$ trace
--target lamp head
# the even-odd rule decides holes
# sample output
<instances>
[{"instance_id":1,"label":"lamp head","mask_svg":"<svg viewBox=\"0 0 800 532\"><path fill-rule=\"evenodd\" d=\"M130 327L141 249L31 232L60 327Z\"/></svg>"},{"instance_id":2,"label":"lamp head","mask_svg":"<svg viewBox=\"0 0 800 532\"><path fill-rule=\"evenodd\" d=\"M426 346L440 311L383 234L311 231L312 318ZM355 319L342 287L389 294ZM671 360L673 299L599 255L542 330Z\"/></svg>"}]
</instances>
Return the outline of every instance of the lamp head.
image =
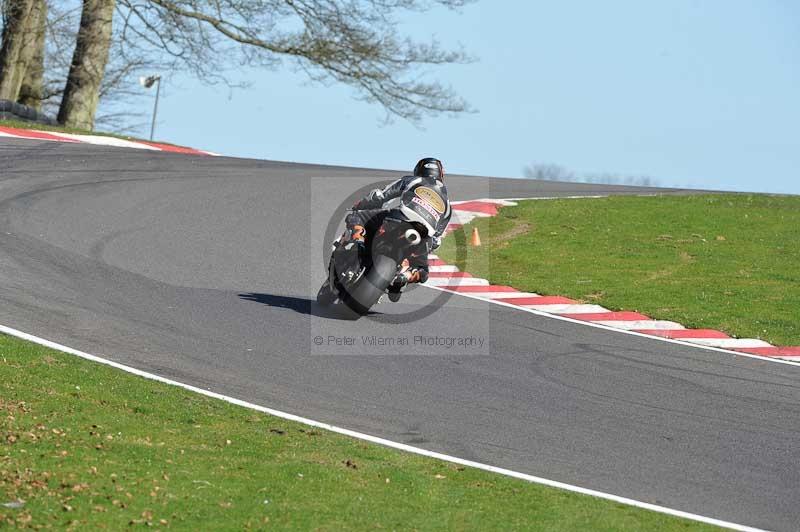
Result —
<instances>
[{"instance_id":1,"label":"lamp head","mask_svg":"<svg viewBox=\"0 0 800 532\"><path fill-rule=\"evenodd\" d=\"M146 88L150 88L154 85L156 81L160 80L160 75L151 75L153 76L141 77L139 79L139 84Z\"/></svg>"}]
</instances>

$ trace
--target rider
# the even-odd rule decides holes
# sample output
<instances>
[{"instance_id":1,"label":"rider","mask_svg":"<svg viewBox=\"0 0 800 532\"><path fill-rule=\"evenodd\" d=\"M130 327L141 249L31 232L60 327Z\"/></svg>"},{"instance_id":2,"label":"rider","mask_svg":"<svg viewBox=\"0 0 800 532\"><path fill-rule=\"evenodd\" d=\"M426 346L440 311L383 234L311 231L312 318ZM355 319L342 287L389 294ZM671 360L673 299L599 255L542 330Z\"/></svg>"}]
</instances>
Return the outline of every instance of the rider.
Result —
<instances>
[{"instance_id":1,"label":"rider","mask_svg":"<svg viewBox=\"0 0 800 532\"><path fill-rule=\"evenodd\" d=\"M441 190L445 203L445 211L440 218L435 233L422 241L403 264L404 268L397 276L389 288L389 298L393 303L400 299L401 288L410 283L424 283L428 277L428 253L439 247L443 233L449 222L451 215L451 208L444 183L444 169L440 160L433 158L424 158L417 163L412 176L406 176L392 183L383 189L376 189L354 204L353 210L346 218L347 231L345 237L349 235L349 240L355 243L357 250L363 248L366 235L373 225L380 225L385 214L399 203L399 198L410 188L423 185L434 186Z\"/></svg>"}]
</instances>

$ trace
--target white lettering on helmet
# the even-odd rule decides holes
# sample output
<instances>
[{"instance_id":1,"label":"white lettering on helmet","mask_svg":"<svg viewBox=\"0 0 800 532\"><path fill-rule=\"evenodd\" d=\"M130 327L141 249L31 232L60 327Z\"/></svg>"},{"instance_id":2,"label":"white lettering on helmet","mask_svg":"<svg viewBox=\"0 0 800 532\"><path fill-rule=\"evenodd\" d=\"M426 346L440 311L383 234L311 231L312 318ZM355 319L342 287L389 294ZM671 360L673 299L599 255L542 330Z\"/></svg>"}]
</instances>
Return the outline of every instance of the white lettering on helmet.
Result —
<instances>
[{"instance_id":1,"label":"white lettering on helmet","mask_svg":"<svg viewBox=\"0 0 800 532\"><path fill-rule=\"evenodd\" d=\"M435 163L433 163L429 162L424 165L425 168L434 169L434 168L438 169L438 165Z\"/></svg>"}]
</instances>

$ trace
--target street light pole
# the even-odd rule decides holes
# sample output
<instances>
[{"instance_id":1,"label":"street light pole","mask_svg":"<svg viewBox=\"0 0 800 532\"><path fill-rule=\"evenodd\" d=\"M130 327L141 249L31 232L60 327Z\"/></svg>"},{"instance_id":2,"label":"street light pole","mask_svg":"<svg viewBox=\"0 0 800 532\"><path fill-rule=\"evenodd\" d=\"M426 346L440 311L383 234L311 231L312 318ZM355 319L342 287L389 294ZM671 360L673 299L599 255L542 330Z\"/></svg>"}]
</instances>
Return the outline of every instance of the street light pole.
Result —
<instances>
[{"instance_id":1,"label":"street light pole","mask_svg":"<svg viewBox=\"0 0 800 532\"><path fill-rule=\"evenodd\" d=\"M156 80L157 86L157 92L154 107L152 122L151 124L150 141L153 141L158 107L160 92L160 83L161 79L159 75Z\"/></svg>"},{"instance_id":2,"label":"street light pole","mask_svg":"<svg viewBox=\"0 0 800 532\"><path fill-rule=\"evenodd\" d=\"M161 75L153 75L146 77L141 77L139 81L142 86L149 89L150 88L157 83L157 91L154 106L150 136L150 141L152 141L154 137L154 133L157 116L158 106L160 94L160 87Z\"/></svg>"}]
</instances>

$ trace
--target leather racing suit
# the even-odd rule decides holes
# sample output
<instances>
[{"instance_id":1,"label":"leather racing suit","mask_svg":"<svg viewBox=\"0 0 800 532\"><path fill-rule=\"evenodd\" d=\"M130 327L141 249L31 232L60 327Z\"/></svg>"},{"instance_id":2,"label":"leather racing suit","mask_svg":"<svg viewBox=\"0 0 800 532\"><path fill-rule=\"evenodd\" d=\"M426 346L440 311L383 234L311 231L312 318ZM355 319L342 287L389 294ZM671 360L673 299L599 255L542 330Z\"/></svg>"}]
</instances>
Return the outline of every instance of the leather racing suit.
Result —
<instances>
[{"instance_id":1,"label":"leather racing suit","mask_svg":"<svg viewBox=\"0 0 800 532\"><path fill-rule=\"evenodd\" d=\"M407 190L420 186L437 187L444 197L445 203L445 211L440 218L434 235L429 235L413 248L402 273L398 277L389 290L397 292L405 283L423 283L427 280L429 271L428 253L439 247L442 237L451 217L451 208L447 194L447 189L441 181L428 177L406 176L381 189L376 189L354 204L353 210L345 219L351 240L363 242L365 237L381 226L384 217L400 203L400 199Z\"/></svg>"}]
</instances>

